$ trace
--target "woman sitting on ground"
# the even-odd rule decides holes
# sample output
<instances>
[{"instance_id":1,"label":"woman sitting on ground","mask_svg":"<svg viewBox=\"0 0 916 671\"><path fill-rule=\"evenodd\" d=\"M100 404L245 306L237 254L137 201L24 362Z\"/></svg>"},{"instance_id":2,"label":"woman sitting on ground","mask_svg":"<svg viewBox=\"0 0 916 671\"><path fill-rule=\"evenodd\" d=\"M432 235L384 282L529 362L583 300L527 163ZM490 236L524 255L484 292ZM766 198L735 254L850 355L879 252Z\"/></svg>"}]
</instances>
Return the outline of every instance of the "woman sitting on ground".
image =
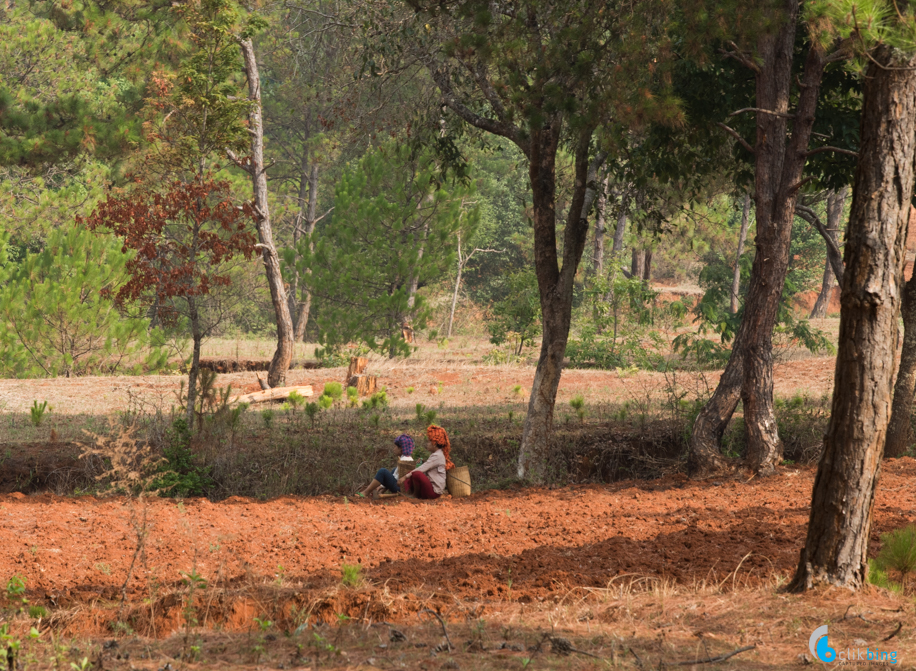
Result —
<instances>
[{"instance_id":1,"label":"woman sitting on ground","mask_svg":"<svg viewBox=\"0 0 916 671\"><path fill-rule=\"evenodd\" d=\"M446 471L454 467L453 463L450 459L450 443L447 433L444 428L436 425L430 425L427 431L430 455L427 461L399 480L405 491L423 499L436 499L444 492L446 483Z\"/></svg>"},{"instance_id":2,"label":"woman sitting on ground","mask_svg":"<svg viewBox=\"0 0 916 671\"><path fill-rule=\"evenodd\" d=\"M393 456L399 457L397 465L392 471L384 468L379 469L375 477L365 489L358 492L358 496L369 497L381 487L389 492L398 493L400 489L398 478L410 472L414 466L412 455L414 448L414 442L410 436L402 433L394 442Z\"/></svg>"}]
</instances>

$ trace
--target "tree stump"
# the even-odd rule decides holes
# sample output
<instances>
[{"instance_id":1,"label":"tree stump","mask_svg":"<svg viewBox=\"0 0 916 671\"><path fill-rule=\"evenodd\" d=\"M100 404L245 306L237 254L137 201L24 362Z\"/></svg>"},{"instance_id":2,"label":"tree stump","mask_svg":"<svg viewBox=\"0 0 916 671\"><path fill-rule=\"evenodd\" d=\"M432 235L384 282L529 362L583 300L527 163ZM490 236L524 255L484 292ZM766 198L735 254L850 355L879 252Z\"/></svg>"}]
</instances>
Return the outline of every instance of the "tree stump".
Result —
<instances>
[{"instance_id":1,"label":"tree stump","mask_svg":"<svg viewBox=\"0 0 916 671\"><path fill-rule=\"evenodd\" d=\"M348 369L346 380L348 383L355 376L361 375L364 371L368 363L368 359L364 357L351 357Z\"/></svg>"},{"instance_id":2,"label":"tree stump","mask_svg":"<svg viewBox=\"0 0 916 671\"><path fill-rule=\"evenodd\" d=\"M355 375L349 378L348 386L356 388L359 396L365 396L373 394L377 391L377 376L371 375Z\"/></svg>"}]
</instances>

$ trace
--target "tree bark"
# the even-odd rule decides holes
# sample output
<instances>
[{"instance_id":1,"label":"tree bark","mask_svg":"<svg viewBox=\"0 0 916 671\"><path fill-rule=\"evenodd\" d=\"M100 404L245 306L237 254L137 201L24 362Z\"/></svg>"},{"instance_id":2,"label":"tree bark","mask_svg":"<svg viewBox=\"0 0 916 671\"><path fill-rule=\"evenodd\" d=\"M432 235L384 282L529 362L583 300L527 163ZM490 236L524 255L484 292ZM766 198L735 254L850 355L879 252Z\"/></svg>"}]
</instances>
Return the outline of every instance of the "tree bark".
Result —
<instances>
[{"instance_id":1,"label":"tree bark","mask_svg":"<svg viewBox=\"0 0 916 671\"><path fill-rule=\"evenodd\" d=\"M743 254L749 225L749 218L751 197L748 191L745 195L742 214L742 218L736 256L731 293L730 308L732 314L736 314L738 310L741 277L740 260Z\"/></svg>"},{"instance_id":2,"label":"tree bark","mask_svg":"<svg viewBox=\"0 0 916 671\"><path fill-rule=\"evenodd\" d=\"M461 237L460 229L457 233L457 247L458 265L455 286L452 300L446 338L451 338L454 318L460 286L464 264L464 260L462 256Z\"/></svg>"},{"instance_id":3,"label":"tree bark","mask_svg":"<svg viewBox=\"0 0 916 671\"><path fill-rule=\"evenodd\" d=\"M560 136L559 123L532 132L529 148L529 176L533 194L535 267L542 311L542 344L524 425L518 461L518 477L537 483L545 482L554 407L570 328L575 275L585 247L588 233L587 215L596 195L595 179L606 155L600 153L589 165L589 147L592 131L582 132L575 154L575 179L572 198L564 234L562 267L559 262L556 241L555 193L556 187L556 157Z\"/></svg>"},{"instance_id":4,"label":"tree bark","mask_svg":"<svg viewBox=\"0 0 916 671\"><path fill-rule=\"evenodd\" d=\"M239 40L244 60L249 90L249 98L252 104L249 114L249 132L251 136L251 155L247 170L252 178L256 224L262 258L276 315L278 344L268 372L268 384L272 387L284 386L293 354L294 333L285 286L282 276L279 257L274 244L268 206L266 170L263 155L263 128L261 106L260 78L251 39Z\"/></svg>"},{"instance_id":5,"label":"tree bark","mask_svg":"<svg viewBox=\"0 0 916 671\"><path fill-rule=\"evenodd\" d=\"M627 209L630 201L625 193L621 198L621 203L616 224L615 233L611 254L614 256L622 250L626 230L627 218Z\"/></svg>"},{"instance_id":6,"label":"tree bark","mask_svg":"<svg viewBox=\"0 0 916 671\"><path fill-rule=\"evenodd\" d=\"M810 316L811 319L823 319L826 315L835 278L842 282L842 275L837 275L833 270L837 261L835 256L839 249L838 233L848 189L844 187L840 191L829 193L827 197L827 225L824 231L829 238L827 242L827 257L824 270L821 289ZM842 258L840 254L839 263L842 264Z\"/></svg>"},{"instance_id":7,"label":"tree bark","mask_svg":"<svg viewBox=\"0 0 916 671\"><path fill-rule=\"evenodd\" d=\"M792 92L792 65L799 0L784 0L785 22L778 32L764 35L757 45L761 63L756 72L756 105L775 114L757 112L757 136L755 153L756 250L743 319L735 338L729 363L711 400L699 415L691 437L689 463L695 475L708 475L721 469L726 463L718 453L718 442L737 405L737 384L743 402L747 444L746 465L759 475L771 474L782 457L782 445L778 435L773 402L772 336L788 265L792 224L825 63L824 54L819 45L812 45L807 54L790 136L787 128L788 108Z\"/></svg>"},{"instance_id":8,"label":"tree bark","mask_svg":"<svg viewBox=\"0 0 916 671\"><path fill-rule=\"evenodd\" d=\"M855 589L863 585L867 576L867 549L875 489L891 408L891 388L895 365L897 322L905 257L905 242L913 185L913 163L916 144L916 59L901 63L887 46L876 49L865 83L859 153L845 253L846 270L842 285L840 333L831 416L815 481L806 541L790 591L802 591L823 583Z\"/></svg>"},{"instance_id":9,"label":"tree bark","mask_svg":"<svg viewBox=\"0 0 916 671\"><path fill-rule=\"evenodd\" d=\"M653 252L650 248L643 251L643 271L641 279L647 284L651 281L651 269Z\"/></svg>"},{"instance_id":10,"label":"tree bark","mask_svg":"<svg viewBox=\"0 0 916 671\"><path fill-rule=\"evenodd\" d=\"M318 178L318 165L312 164L308 171L308 178L305 180L306 160L304 153L303 162L303 176L300 186L299 202L300 206L300 212L294 233L294 248L302 235L310 236L314 231L317 220ZM300 278L297 270L295 275L296 287L291 287L290 294L291 313L295 314L294 337L295 341L303 341L309 317L312 295L304 278ZM306 184L307 186L307 207L305 198ZM309 246L313 249L313 244L310 239Z\"/></svg>"},{"instance_id":11,"label":"tree bark","mask_svg":"<svg viewBox=\"0 0 916 671\"><path fill-rule=\"evenodd\" d=\"M631 273L632 277L644 280L646 263L646 251L643 249L638 249L634 248L631 252Z\"/></svg>"},{"instance_id":12,"label":"tree bark","mask_svg":"<svg viewBox=\"0 0 916 671\"><path fill-rule=\"evenodd\" d=\"M609 179L605 178L601 183L596 198L596 211L595 222L594 245L592 261L592 270L598 276L602 276L604 271L605 242L606 232L606 214L607 190Z\"/></svg>"},{"instance_id":13,"label":"tree bark","mask_svg":"<svg viewBox=\"0 0 916 671\"><path fill-rule=\"evenodd\" d=\"M199 312L195 296L188 296L187 300L188 306L188 317L190 322L192 334L192 358L188 381L186 416L188 430L193 433L195 429L194 417L197 392L197 381L199 376L201 347L203 336L200 324Z\"/></svg>"},{"instance_id":14,"label":"tree bark","mask_svg":"<svg viewBox=\"0 0 916 671\"><path fill-rule=\"evenodd\" d=\"M884 458L897 458L905 455L911 444L911 419L913 402L916 391L916 272L905 285L902 300L902 313L904 332L900 362L894 387L892 411L884 449Z\"/></svg>"}]
</instances>

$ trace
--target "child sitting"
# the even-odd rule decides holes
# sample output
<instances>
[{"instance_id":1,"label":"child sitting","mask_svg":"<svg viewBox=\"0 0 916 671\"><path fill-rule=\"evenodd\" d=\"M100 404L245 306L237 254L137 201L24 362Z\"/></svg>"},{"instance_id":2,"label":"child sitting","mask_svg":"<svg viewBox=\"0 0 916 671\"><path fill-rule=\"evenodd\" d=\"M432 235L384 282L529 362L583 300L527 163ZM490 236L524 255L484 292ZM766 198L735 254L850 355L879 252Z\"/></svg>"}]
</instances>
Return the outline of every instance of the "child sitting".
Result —
<instances>
[{"instance_id":1,"label":"child sitting","mask_svg":"<svg viewBox=\"0 0 916 671\"><path fill-rule=\"evenodd\" d=\"M393 456L398 457L398 463L392 471L384 468L379 469L371 483L363 490L359 491L357 495L363 497L371 497L381 486L389 492L398 493L400 489L398 478L410 472L414 466L414 461L411 455L414 449L414 442L408 434L401 434L394 442Z\"/></svg>"}]
</instances>

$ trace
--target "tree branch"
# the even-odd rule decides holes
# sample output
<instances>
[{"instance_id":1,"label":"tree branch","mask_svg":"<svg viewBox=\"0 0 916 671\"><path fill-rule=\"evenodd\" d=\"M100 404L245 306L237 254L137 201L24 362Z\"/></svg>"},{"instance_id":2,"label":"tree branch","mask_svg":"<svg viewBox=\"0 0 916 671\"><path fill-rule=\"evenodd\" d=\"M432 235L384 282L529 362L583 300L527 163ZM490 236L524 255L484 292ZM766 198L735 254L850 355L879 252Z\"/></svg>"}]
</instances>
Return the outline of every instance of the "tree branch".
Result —
<instances>
[{"instance_id":1,"label":"tree branch","mask_svg":"<svg viewBox=\"0 0 916 671\"><path fill-rule=\"evenodd\" d=\"M830 146L823 146L805 153L804 156L809 157L813 155L830 151L851 156L858 157L858 152L856 151Z\"/></svg>"},{"instance_id":2,"label":"tree branch","mask_svg":"<svg viewBox=\"0 0 916 671\"><path fill-rule=\"evenodd\" d=\"M758 75L761 71L759 65L742 53L738 46L732 41L728 43L733 47L734 51L720 50L720 52L729 57L732 58L753 71Z\"/></svg>"},{"instance_id":3,"label":"tree branch","mask_svg":"<svg viewBox=\"0 0 916 671\"><path fill-rule=\"evenodd\" d=\"M777 112L755 107L749 107L747 108L743 108L729 114L730 118L745 112L753 112L766 114L784 118L794 119L796 115Z\"/></svg>"},{"instance_id":4,"label":"tree branch","mask_svg":"<svg viewBox=\"0 0 916 671\"><path fill-rule=\"evenodd\" d=\"M739 133L730 127L721 122L717 122L717 126L721 127L723 129L731 135L748 151L753 154L755 154L755 150Z\"/></svg>"},{"instance_id":5,"label":"tree branch","mask_svg":"<svg viewBox=\"0 0 916 671\"><path fill-rule=\"evenodd\" d=\"M682 666L705 664L714 663L725 661L734 656L743 652L755 649L757 645L750 645L734 650L734 651L713 657L708 657L704 659L683 661L673 663L673 665Z\"/></svg>"},{"instance_id":6,"label":"tree branch","mask_svg":"<svg viewBox=\"0 0 916 671\"><path fill-rule=\"evenodd\" d=\"M431 63L426 66L443 95L444 103L466 122L482 130L507 138L516 144L527 156L530 151L529 143L522 139L520 130L514 126L505 122L484 117L474 112L456 98L448 74L436 68Z\"/></svg>"},{"instance_id":7,"label":"tree branch","mask_svg":"<svg viewBox=\"0 0 916 671\"><path fill-rule=\"evenodd\" d=\"M842 252L834 239L813 210L803 205L796 205L796 212L801 218L807 221L816 229L826 242L828 250L828 258L835 276L839 284L842 285L844 270L844 266L842 258Z\"/></svg>"}]
</instances>

